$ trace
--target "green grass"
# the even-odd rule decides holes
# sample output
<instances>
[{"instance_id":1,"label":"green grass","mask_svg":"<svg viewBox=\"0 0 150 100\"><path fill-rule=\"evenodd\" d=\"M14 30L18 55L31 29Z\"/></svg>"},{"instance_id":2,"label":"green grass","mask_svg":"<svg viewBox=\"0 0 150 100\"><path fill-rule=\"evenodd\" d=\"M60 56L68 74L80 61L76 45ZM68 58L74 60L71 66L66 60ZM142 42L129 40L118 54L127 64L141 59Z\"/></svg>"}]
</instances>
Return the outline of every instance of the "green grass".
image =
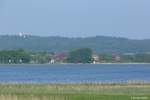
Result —
<instances>
[{"instance_id":1,"label":"green grass","mask_svg":"<svg viewBox=\"0 0 150 100\"><path fill-rule=\"evenodd\" d=\"M1 84L0 87L0 100L132 100L136 99L135 100L139 99L150 100L150 84L57 84L43 85L25 84L17 84L11 85L7 84Z\"/></svg>"},{"instance_id":2,"label":"green grass","mask_svg":"<svg viewBox=\"0 0 150 100\"><path fill-rule=\"evenodd\" d=\"M107 94L109 95L103 94L43 94L45 95L39 94L41 95L37 94L39 95L35 94L34 95L28 94L19 94L9 95L3 94L5 95L0 95L0 100L131 100L133 96L133 95L115 95L109 94L111 95ZM138 97L145 97L149 99L147 100L149 100L150 96L146 95L134 95L134 98L135 96Z\"/></svg>"}]
</instances>

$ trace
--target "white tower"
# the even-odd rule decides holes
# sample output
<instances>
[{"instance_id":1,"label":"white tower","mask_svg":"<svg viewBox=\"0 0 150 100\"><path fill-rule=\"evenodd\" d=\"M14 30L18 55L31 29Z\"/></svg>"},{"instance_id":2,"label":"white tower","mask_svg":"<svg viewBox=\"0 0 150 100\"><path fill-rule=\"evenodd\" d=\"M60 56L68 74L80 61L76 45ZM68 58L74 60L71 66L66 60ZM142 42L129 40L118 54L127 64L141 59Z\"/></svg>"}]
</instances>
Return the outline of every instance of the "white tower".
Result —
<instances>
[{"instance_id":1,"label":"white tower","mask_svg":"<svg viewBox=\"0 0 150 100\"><path fill-rule=\"evenodd\" d=\"M23 35L23 33L20 32L19 35L21 38Z\"/></svg>"}]
</instances>

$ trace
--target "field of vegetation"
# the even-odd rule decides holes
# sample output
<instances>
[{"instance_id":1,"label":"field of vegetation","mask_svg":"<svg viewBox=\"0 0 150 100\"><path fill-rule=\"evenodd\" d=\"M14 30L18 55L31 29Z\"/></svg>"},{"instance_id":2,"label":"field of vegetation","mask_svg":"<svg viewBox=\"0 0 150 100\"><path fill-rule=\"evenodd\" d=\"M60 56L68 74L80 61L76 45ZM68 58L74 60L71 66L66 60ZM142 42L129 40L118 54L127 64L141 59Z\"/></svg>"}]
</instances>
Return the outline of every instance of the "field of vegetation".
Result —
<instances>
[{"instance_id":1,"label":"field of vegetation","mask_svg":"<svg viewBox=\"0 0 150 100\"><path fill-rule=\"evenodd\" d=\"M138 100L149 100L150 98L150 84L47 84L37 85L31 84L1 84L0 87L0 100Z\"/></svg>"}]
</instances>

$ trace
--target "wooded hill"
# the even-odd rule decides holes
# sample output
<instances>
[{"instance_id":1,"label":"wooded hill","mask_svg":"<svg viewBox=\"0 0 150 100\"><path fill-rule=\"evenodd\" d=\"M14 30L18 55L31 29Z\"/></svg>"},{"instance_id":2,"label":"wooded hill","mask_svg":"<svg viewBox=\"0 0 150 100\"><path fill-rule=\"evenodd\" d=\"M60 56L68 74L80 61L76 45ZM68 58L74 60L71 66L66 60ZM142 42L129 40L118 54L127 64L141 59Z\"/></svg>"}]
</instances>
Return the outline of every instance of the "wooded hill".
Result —
<instances>
[{"instance_id":1,"label":"wooded hill","mask_svg":"<svg viewBox=\"0 0 150 100\"><path fill-rule=\"evenodd\" d=\"M57 37L49 37L31 36L14 36L2 35L4 36L0 36L0 50L11 50L24 49L28 51L37 52L43 51L52 52L63 52L78 48L91 48L94 52L103 53L114 53L112 52L121 53L137 53L150 52L150 39L140 40L133 40L125 38L108 37L100 36L84 38L75 38Z\"/></svg>"}]
</instances>

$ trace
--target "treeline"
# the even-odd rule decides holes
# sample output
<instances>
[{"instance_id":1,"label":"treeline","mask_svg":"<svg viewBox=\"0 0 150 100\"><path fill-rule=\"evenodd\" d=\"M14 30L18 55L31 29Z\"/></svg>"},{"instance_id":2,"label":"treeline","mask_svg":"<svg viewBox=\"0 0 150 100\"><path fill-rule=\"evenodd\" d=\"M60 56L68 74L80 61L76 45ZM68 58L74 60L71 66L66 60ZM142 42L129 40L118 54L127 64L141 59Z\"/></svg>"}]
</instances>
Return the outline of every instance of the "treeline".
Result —
<instances>
[{"instance_id":1,"label":"treeline","mask_svg":"<svg viewBox=\"0 0 150 100\"><path fill-rule=\"evenodd\" d=\"M136 54L126 55L121 55L122 61L130 62L134 62L145 63L150 63L150 53L142 53L138 54L140 53Z\"/></svg>"},{"instance_id":2,"label":"treeline","mask_svg":"<svg viewBox=\"0 0 150 100\"><path fill-rule=\"evenodd\" d=\"M14 63L29 63L30 61L30 53L27 52L21 49L19 50L13 50L5 51L7 50L1 51L0 52L0 63L11 63L9 64Z\"/></svg>"},{"instance_id":3,"label":"treeline","mask_svg":"<svg viewBox=\"0 0 150 100\"><path fill-rule=\"evenodd\" d=\"M92 50L87 48L80 48L82 49L78 49L70 51L67 58L67 62L72 63L92 63L93 62L92 55Z\"/></svg>"},{"instance_id":4,"label":"treeline","mask_svg":"<svg viewBox=\"0 0 150 100\"><path fill-rule=\"evenodd\" d=\"M149 52L150 50L150 45L149 47L150 39L142 40L135 40L124 38L107 37L101 36L92 37L82 38L73 38L57 37L48 37L30 36L26 35L22 36L10 36L6 35L4 36L0 36L0 50L15 50L21 48L31 52L45 52L43 51L50 52L58 52L56 53L62 52L66 52L71 49L74 48L83 48L87 47L92 49L93 52L100 53L118 53L135 52L140 53Z\"/></svg>"},{"instance_id":5,"label":"treeline","mask_svg":"<svg viewBox=\"0 0 150 100\"><path fill-rule=\"evenodd\" d=\"M0 63L3 64L21 64L25 63L32 64L38 64L55 63L150 63L150 53L121 53L123 54L117 53L94 53L91 49L87 48L80 48L78 49L74 49L64 53L45 52L28 52L22 49L16 50L7 50L0 51Z\"/></svg>"},{"instance_id":6,"label":"treeline","mask_svg":"<svg viewBox=\"0 0 150 100\"><path fill-rule=\"evenodd\" d=\"M111 54L101 53L103 54L97 54L97 57L96 62L101 63L150 63L150 53L125 53L119 54L121 53L116 54L118 53L111 53L113 54L109 53Z\"/></svg>"}]
</instances>

